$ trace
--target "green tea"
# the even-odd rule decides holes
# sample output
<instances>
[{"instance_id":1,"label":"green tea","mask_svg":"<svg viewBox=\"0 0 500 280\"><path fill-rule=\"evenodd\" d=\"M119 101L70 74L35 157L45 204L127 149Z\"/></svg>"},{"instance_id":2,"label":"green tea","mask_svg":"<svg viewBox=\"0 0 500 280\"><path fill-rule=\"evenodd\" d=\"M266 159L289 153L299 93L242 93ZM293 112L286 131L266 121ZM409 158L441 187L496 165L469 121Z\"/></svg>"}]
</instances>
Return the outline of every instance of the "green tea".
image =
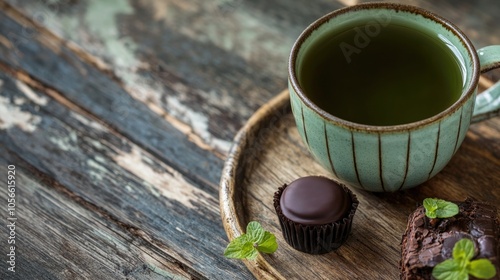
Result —
<instances>
[{"instance_id":1,"label":"green tea","mask_svg":"<svg viewBox=\"0 0 500 280\"><path fill-rule=\"evenodd\" d=\"M444 110L458 100L462 91L463 81L460 64L450 48L439 38L438 34L423 30L414 29L392 23L385 26L376 26L358 25L334 34L327 34L317 40L306 52L297 69L299 83L307 96L322 109L337 117L357 123L380 126L403 124L418 121L433 116Z\"/></svg>"}]
</instances>

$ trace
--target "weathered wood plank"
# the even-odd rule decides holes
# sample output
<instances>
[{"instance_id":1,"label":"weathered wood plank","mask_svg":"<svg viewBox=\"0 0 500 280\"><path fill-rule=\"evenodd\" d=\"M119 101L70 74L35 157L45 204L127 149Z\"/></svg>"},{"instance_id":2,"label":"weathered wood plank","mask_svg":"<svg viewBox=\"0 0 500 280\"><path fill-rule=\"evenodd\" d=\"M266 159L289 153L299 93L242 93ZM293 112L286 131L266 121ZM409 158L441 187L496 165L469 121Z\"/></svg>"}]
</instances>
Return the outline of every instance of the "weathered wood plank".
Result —
<instances>
[{"instance_id":1,"label":"weathered wood plank","mask_svg":"<svg viewBox=\"0 0 500 280\"><path fill-rule=\"evenodd\" d=\"M8 130L38 129L40 123L50 131L52 121L57 127L43 136L51 135L54 139L41 141L18 131L7 143L32 164L78 193L85 194L97 205L102 204L116 212L127 210L122 214L135 223L131 200L113 206L107 205L118 200L107 191L102 199L99 188L106 187L110 178L118 178L122 172L129 174L117 182L124 186L121 196L138 200L138 207L160 207L156 214L136 214L143 218L150 216L155 220L152 232L158 233L161 244L174 230L162 233L162 225L169 219L158 214L166 210L162 196L174 195L177 190L157 191L154 186L167 184L164 176L158 175L171 167L192 180L190 184L210 194L212 205L221 161L215 160L201 161L208 156L200 148L219 154L227 149L229 141L236 130L258 106L285 87L288 50L300 31L315 18L340 5L336 2L320 1L291 5L286 0L217 2L211 1L116 1L109 8L98 10L105 1L91 0L87 1L8 1L25 12L28 18L38 22L66 39L72 40L99 59L85 55L38 28L30 29L30 22L0 31L0 52L5 58L8 70L15 74L28 73L33 77L19 76L24 82L38 87L47 93L50 87L61 97L59 102L82 111L85 117L94 114L109 124L105 133L98 132L103 124L70 112L70 120L66 120L67 110L48 111L44 106L31 102L33 109L22 107L19 111L42 109L44 118L39 119L37 114L18 114L24 120ZM479 46L499 42L496 18L498 6L464 1L404 1L426 6L457 23ZM133 110L136 120L116 120L115 105L121 104L128 110ZM224 235L212 221L207 231L196 232L223 243ZM129 179L135 189L143 185L142 180L148 181L147 190L131 195L126 192ZM222 270L228 262L217 257L217 269L204 262L196 269ZM63 147L81 146L80 154L70 153L56 160ZM123 134L145 149L130 149L117 134ZM177 204L168 204L178 216L192 214L192 209L176 208ZM472 136L489 135L482 126L472 126ZM160 199L150 194L145 199L153 198L150 206L143 202L142 193L157 193ZM181 229L196 225L193 221L177 222ZM30 147L13 143L13 139L35 144ZM182 254L187 250L179 245L171 250ZM91 142L102 137L105 148ZM15 54L19 45L25 54L24 58ZM499 128L497 122L489 121L487 127ZM186 245L196 241L183 239L178 244ZM101 171L106 174L102 179L93 173ZM358 2L345 0L339 1L343 5ZM491 144L497 143L496 138L487 136ZM212 213L207 218L218 220L217 215ZM184 143L186 136L191 137L192 143ZM116 161L114 165L106 166L107 160ZM101 163L99 156L102 152L106 161ZM199 209L209 208L214 206L199 205ZM82 92L94 94L81 97ZM22 21L19 15L14 17L18 22ZM157 129L149 131L151 124ZM155 161L155 157L167 164ZM2 13L0 21L5 21Z\"/></svg>"},{"instance_id":2,"label":"weathered wood plank","mask_svg":"<svg viewBox=\"0 0 500 280\"><path fill-rule=\"evenodd\" d=\"M349 0L304 2L291 5L287 0L259 1L230 0L226 1L175 0L161 1L146 0L140 1L116 1L105 4L101 1L59 1L55 4L9 0L11 4L25 12L31 18L67 40L73 41L86 51L105 61L127 87L131 95L161 112L165 112L191 127L196 120L204 122L203 126L193 127L193 133L201 138L207 145L225 152L229 146L223 141L229 141L237 130L259 106L286 87L286 62L291 45L302 30L315 19L330 11L344 6L368 1ZM450 1L401 0L396 2L417 5L435 12L449 19L467 33L477 47L500 43L496 15L500 13L500 7L486 2ZM99 20L104 9L98 8L106 8L106 21Z\"/></svg>"},{"instance_id":3,"label":"weathered wood plank","mask_svg":"<svg viewBox=\"0 0 500 280\"><path fill-rule=\"evenodd\" d=\"M2 84L0 100L0 143L45 176L52 186L59 186L59 191L69 192L72 199L96 206L95 212L105 213L112 222L125 225L133 235L143 240L149 250L155 249L179 263L187 271L192 271L191 275L216 279L225 279L249 276L248 271L238 262L227 262L222 254L227 242L220 221L217 198L212 189L197 185L191 179L186 177L145 150L107 128L94 120L70 110L52 98L7 75L0 73L0 79ZM89 267L89 275L96 273ZM76 244L77 248L86 244Z\"/></svg>"},{"instance_id":4,"label":"weathered wood plank","mask_svg":"<svg viewBox=\"0 0 500 280\"><path fill-rule=\"evenodd\" d=\"M285 74L285 57L293 41L289 39L285 43L276 31L260 25L241 9L237 11L244 20L233 29L228 29L238 17L224 22L225 17L221 17L221 21L210 22L217 6L206 1L161 3L152 1L136 2L130 5L125 1L117 1L107 17L117 19L108 27L98 26L106 31L97 31L91 20L100 16L98 9L94 8L98 0L64 6L64 2L59 8L33 7L36 13L46 15L44 23L51 24L66 39L74 39L79 45L89 47L84 49L108 62L131 91L133 96L147 104L154 103L165 112L193 127L194 132L217 150L226 151L235 132L258 107L286 86ZM201 29L191 32L179 32L183 24L192 20ZM121 53L109 48L118 45L127 51L126 57L132 58L124 67ZM255 24L259 28L252 34L247 34L241 29L252 30ZM87 40L75 35L82 32L88 34ZM270 41L259 48L258 40ZM277 47L281 50L278 56L271 50ZM220 40L213 40L217 33L221 35ZM73 26L79 30L65 29L69 25ZM73 21L70 25L62 24L63 21ZM224 49L223 44L230 44L230 49ZM203 29L208 24L213 31ZM178 17L186 12L186 18ZM275 72L279 72L281 77L276 77ZM134 34L135 38L129 38L129 34ZM206 34L198 38L196 34ZM89 11L82 15L80 11ZM236 53L238 49L245 53ZM203 126L193 124L201 122ZM236 93L240 98L233 98ZM122 45L126 42L130 47ZM165 9L167 14L161 14ZM95 46L90 47L90 41ZM66 12L59 13L60 9ZM57 22L60 16L62 21Z\"/></svg>"},{"instance_id":5,"label":"weathered wood plank","mask_svg":"<svg viewBox=\"0 0 500 280\"><path fill-rule=\"evenodd\" d=\"M224 153L229 146L227 142L253 111L285 86L287 56L294 39L306 25L326 12L358 1L343 1L335 2L319 1L312 4L300 4L291 6L284 1L260 2L231 1L224 4L204 1L171 1L163 2L151 1L131 2L118 1L108 8L106 27L99 21L91 21L102 15L97 1L81 2L77 3L62 1L50 5L44 2L27 3L19 1L8 1L27 13L34 20L46 26L65 39L74 41L87 51L102 59L124 84L132 96L143 103L154 112L165 117L178 128L191 134L200 145ZM498 43L500 38L494 31L494 20L498 7L485 8L481 5L472 5L464 2L461 9L454 9L456 2L444 1L430 4L425 1L399 1L425 7L449 18L468 33L477 46ZM458 10L476 14L474 18L485 21L465 21ZM38 30L18 33L39 34ZM285 17L287 13L295 16ZM51 37L44 33L43 37Z\"/></svg>"},{"instance_id":6,"label":"weathered wood plank","mask_svg":"<svg viewBox=\"0 0 500 280\"><path fill-rule=\"evenodd\" d=\"M125 136L192 179L201 185L211 185L215 194L221 166L223 161L208 150L202 148L190 141L186 141L187 136L165 120L164 116L151 111L145 104L139 102L128 94L119 83L92 65L83 60L72 51L60 43L45 40L44 34L39 34L29 22L16 22L2 11L0 15L0 34L4 34L0 48L0 66L2 70L10 72L27 83L37 87L45 91L60 92L60 98L86 112L95 116L109 128ZM32 37L26 38L21 36L27 32L34 32Z\"/></svg>"},{"instance_id":7,"label":"weathered wood plank","mask_svg":"<svg viewBox=\"0 0 500 280\"><path fill-rule=\"evenodd\" d=\"M97 207L82 200L75 200L71 193L57 186L34 168L11 152L0 146L0 186L0 200L6 202L9 194L6 186L8 185L7 175L9 165L14 165L15 183L15 227L13 235L5 230L0 231L2 259L0 270L0 279L158 279L162 277L173 279L193 279L192 272L186 271L168 255L152 246L145 240L135 234L128 228L109 219L106 213L95 211ZM15 256L14 271L8 271L7 254L12 254L9 246L15 246L13 251ZM12 236L15 243L7 244L8 236ZM7 205L3 210L7 213ZM6 228L6 222L1 226Z\"/></svg>"}]
</instances>

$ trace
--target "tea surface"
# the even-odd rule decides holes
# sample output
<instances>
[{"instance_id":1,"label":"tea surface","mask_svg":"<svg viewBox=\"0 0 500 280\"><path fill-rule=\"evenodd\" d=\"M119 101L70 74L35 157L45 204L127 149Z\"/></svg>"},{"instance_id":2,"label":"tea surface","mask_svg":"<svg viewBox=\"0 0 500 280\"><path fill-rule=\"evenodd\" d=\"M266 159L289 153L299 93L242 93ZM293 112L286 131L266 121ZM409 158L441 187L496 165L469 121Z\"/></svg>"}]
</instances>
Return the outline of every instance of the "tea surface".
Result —
<instances>
[{"instance_id":1,"label":"tea surface","mask_svg":"<svg viewBox=\"0 0 500 280\"><path fill-rule=\"evenodd\" d=\"M363 124L384 126L402 124L418 121L433 116L444 110L458 100L462 91L463 80L459 63L452 52L436 33L415 29L392 23L386 26L379 26L378 30L372 26L367 29L366 25L355 26L335 35L326 35L318 39L305 54L298 70L299 83L308 97L321 108L333 115L346 120Z\"/></svg>"}]
</instances>

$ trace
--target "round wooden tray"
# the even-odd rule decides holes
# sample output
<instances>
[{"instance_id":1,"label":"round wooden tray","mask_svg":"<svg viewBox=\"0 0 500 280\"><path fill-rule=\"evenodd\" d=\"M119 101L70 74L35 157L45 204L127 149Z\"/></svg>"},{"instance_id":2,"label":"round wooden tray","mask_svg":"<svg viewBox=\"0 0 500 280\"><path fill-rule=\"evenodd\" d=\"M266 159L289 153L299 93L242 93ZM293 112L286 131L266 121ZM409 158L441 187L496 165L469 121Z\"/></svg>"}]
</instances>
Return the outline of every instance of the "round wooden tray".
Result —
<instances>
[{"instance_id":1,"label":"round wooden tray","mask_svg":"<svg viewBox=\"0 0 500 280\"><path fill-rule=\"evenodd\" d=\"M500 135L498 119L476 124L468 134L462 146L446 168L431 180L416 188L394 193L371 193L351 188L361 202L354 218L352 233L346 243L337 250L323 255L310 255L294 250L284 241L276 214L273 207L273 194L280 186L302 176L313 175L332 176L315 162L301 141L294 122L289 103L288 91L285 91L257 111L237 135L222 174L220 186L220 205L223 224L230 241L245 232L247 223L254 220L260 222L266 230L270 231L276 235L279 247L273 255L260 254L256 261L244 261L249 270L259 279L399 279L400 241L405 228L408 216L425 197L437 197L449 200L463 200L468 196L497 205L500 204L500 164L498 140Z\"/></svg>"}]
</instances>

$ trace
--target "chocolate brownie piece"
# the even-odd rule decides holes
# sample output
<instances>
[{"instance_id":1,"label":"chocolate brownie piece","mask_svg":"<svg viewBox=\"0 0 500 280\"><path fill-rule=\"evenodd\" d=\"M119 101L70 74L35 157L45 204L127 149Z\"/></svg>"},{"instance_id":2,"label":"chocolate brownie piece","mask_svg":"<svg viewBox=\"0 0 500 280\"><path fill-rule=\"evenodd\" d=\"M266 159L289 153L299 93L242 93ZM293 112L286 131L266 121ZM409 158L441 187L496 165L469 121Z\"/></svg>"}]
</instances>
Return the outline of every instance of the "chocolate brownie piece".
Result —
<instances>
[{"instance_id":1,"label":"chocolate brownie piece","mask_svg":"<svg viewBox=\"0 0 500 280\"><path fill-rule=\"evenodd\" d=\"M490 260L496 268L497 272L496 276L491 279L500 279L500 231L500 223L497 214L497 210L494 206L484 203L474 201L470 198L458 204L460 210L458 214L450 218L436 219L433 221L425 216L425 210L423 206L419 206L409 217L406 230L402 238L401 248L400 275L400 279L432 279L432 271L433 267L445 260L452 257L452 251L456 242L463 238L467 238L473 240L476 250L475 259L480 258L486 258Z\"/></svg>"}]
</instances>

